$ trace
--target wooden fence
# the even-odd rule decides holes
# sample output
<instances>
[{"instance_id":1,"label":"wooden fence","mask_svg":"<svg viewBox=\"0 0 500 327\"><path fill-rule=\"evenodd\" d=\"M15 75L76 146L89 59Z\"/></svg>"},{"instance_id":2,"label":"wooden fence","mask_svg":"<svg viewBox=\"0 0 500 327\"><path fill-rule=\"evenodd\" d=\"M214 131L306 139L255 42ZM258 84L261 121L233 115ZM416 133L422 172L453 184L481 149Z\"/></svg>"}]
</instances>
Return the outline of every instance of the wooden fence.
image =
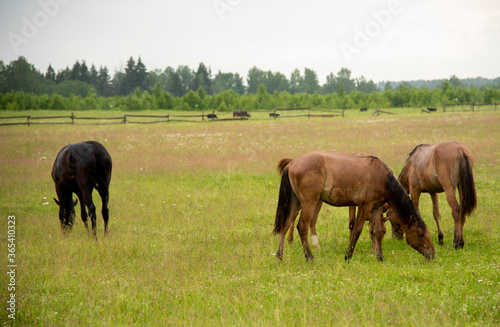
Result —
<instances>
[{"instance_id":1,"label":"wooden fence","mask_svg":"<svg viewBox=\"0 0 500 327\"><path fill-rule=\"evenodd\" d=\"M500 105L500 103L495 101L495 102L490 104L480 103L471 102L457 103L444 103L443 101L443 112L447 112L447 107L454 106L468 107L466 109L452 110L448 110L448 112L461 111L475 111L475 107L479 107L490 106L494 107L494 110L497 110L497 106Z\"/></svg>"},{"instance_id":2,"label":"wooden fence","mask_svg":"<svg viewBox=\"0 0 500 327\"><path fill-rule=\"evenodd\" d=\"M281 118L308 117L308 119L318 117L324 118L327 117L333 117L340 116L344 117L344 109L323 111L319 110L313 110L309 107L299 108L278 108L274 107L274 111L268 115L273 119ZM307 110L307 114L285 115L281 115L281 111L287 112L288 111L299 111L303 111Z\"/></svg>"},{"instance_id":3,"label":"wooden fence","mask_svg":"<svg viewBox=\"0 0 500 327\"><path fill-rule=\"evenodd\" d=\"M37 116L25 115L0 117L0 126L15 125L22 125L63 124L76 124L79 120L93 125L116 124L124 124L128 123L137 124L148 124L168 122L181 122L228 121L247 120L247 117L223 117L223 114L232 115L232 112L217 113L220 117L218 117L214 110L210 115L206 113L189 115L172 115L168 114L164 115L128 114L116 117L95 117L75 116L73 112L69 115L47 116ZM308 108L290 108L280 109L274 108L274 111L269 113L269 117L276 119L279 115L276 111L303 110L308 110L307 114L284 116L278 118L297 117L325 117L344 116L344 111L331 110L329 114L315 114L320 111L314 111ZM260 110L257 112L263 112Z\"/></svg>"}]
</instances>

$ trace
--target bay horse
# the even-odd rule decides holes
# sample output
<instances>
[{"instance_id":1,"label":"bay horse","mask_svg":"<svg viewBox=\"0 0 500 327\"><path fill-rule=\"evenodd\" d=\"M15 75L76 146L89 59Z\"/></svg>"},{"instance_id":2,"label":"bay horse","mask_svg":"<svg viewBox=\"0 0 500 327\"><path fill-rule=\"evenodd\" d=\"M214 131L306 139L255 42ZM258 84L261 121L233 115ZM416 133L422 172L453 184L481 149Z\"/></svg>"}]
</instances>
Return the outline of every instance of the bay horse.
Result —
<instances>
[{"instance_id":1,"label":"bay horse","mask_svg":"<svg viewBox=\"0 0 500 327\"><path fill-rule=\"evenodd\" d=\"M307 239L309 227L313 225L312 235L316 234L315 227L316 221L323 202L335 206L358 206L358 211L350 235L349 245L346 251L345 260L351 260L355 246L366 220L371 220L374 224L372 241L374 250L379 260L383 260L381 242L383 235L381 225L382 207L386 202L398 213L398 217L405 232L407 241L412 247L429 259L435 258L435 250L430 238L428 228L415 210L409 197L388 167L376 157L345 154L322 151L318 151L303 155L296 159L283 158L278 164L278 169L283 168L274 228L274 233L279 235L279 242L276 257L282 261L285 235L290 226L301 210L300 218L297 227L307 261L314 259Z\"/></svg>"},{"instance_id":2,"label":"bay horse","mask_svg":"<svg viewBox=\"0 0 500 327\"><path fill-rule=\"evenodd\" d=\"M102 201L102 214L104 221L104 230L106 235L108 226L109 214L108 204L109 198L109 184L111 179L112 163L111 157L103 145L95 141L89 141L66 145L60 150L54 162L51 174L55 184L55 188L58 199L54 199L59 208L59 216L62 231L67 232L71 230L75 219L75 210L74 208L80 198L81 218L88 231L88 226L87 219L89 214L91 220L93 237L97 239L96 232L96 209L92 200L92 193L94 188L97 189ZM73 202L72 197L73 192L77 195L78 199ZM88 207L88 216L87 212L85 207Z\"/></svg>"},{"instance_id":3,"label":"bay horse","mask_svg":"<svg viewBox=\"0 0 500 327\"><path fill-rule=\"evenodd\" d=\"M437 225L439 244L443 245L443 235L440 223L441 217L438 206L438 193L445 192L447 201L450 207L454 222L454 249L464 248L463 229L467 216L473 212L477 204L477 198L473 174L474 158L469 148L460 141L449 141L435 145L423 144L419 145L412 150L398 179L411 198L415 208L419 213L419 197L422 192L430 194L433 206L433 215ZM460 206L456 198L456 192L457 186L460 200Z\"/></svg>"}]
</instances>

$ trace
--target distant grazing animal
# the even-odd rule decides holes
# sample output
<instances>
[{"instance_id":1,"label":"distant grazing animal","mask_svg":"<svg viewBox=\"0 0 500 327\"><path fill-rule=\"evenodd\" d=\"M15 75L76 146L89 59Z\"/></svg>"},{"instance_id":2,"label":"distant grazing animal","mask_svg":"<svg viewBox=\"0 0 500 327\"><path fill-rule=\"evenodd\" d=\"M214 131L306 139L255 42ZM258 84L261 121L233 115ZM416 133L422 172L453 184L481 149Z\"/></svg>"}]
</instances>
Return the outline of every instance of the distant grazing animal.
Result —
<instances>
[{"instance_id":1,"label":"distant grazing animal","mask_svg":"<svg viewBox=\"0 0 500 327\"><path fill-rule=\"evenodd\" d=\"M233 118L238 117L251 117L250 113L247 111L233 111Z\"/></svg>"},{"instance_id":2,"label":"distant grazing animal","mask_svg":"<svg viewBox=\"0 0 500 327\"><path fill-rule=\"evenodd\" d=\"M437 108L427 108L427 110L433 112L437 111Z\"/></svg>"},{"instance_id":3,"label":"distant grazing animal","mask_svg":"<svg viewBox=\"0 0 500 327\"><path fill-rule=\"evenodd\" d=\"M269 113L269 117L275 117L276 118L280 116L280 114L278 113Z\"/></svg>"},{"instance_id":4,"label":"distant grazing animal","mask_svg":"<svg viewBox=\"0 0 500 327\"><path fill-rule=\"evenodd\" d=\"M86 206L91 220L93 237L96 238L96 210L92 200L92 192L95 187L101 196L102 204L102 213L104 221L104 230L106 235L108 226L109 214L108 206L109 196L109 184L111 179L112 163L111 157L103 145L95 141L89 141L67 145L61 149L56 158L53 166L51 174L55 184L56 193L59 200L53 198L59 207L59 217L63 232L71 231L75 218L75 206L79 200L72 201L72 194L75 193L80 200L81 216L83 222L88 231L87 215Z\"/></svg>"},{"instance_id":5,"label":"distant grazing animal","mask_svg":"<svg viewBox=\"0 0 500 327\"><path fill-rule=\"evenodd\" d=\"M367 111L367 108L366 107L362 107L360 110L360 111L364 112L362 111Z\"/></svg>"},{"instance_id":6,"label":"distant grazing animal","mask_svg":"<svg viewBox=\"0 0 500 327\"><path fill-rule=\"evenodd\" d=\"M218 119L217 115L215 114L207 114L207 118L210 119Z\"/></svg>"},{"instance_id":7,"label":"distant grazing animal","mask_svg":"<svg viewBox=\"0 0 500 327\"><path fill-rule=\"evenodd\" d=\"M474 158L469 148L464 144L458 141L449 141L435 145L423 144L419 145L412 150L399 177L399 181L411 198L418 213L420 192L430 193L433 205L433 215L437 225L439 244L443 244L443 235L440 224L441 217L438 206L438 193L445 192L447 201L451 208L454 224L454 249L464 248L463 229L467 216L473 212L477 204L477 199L473 173ZM458 186L460 205L458 204L455 193Z\"/></svg>"},{"instance_id":8,"label":"distant grazing animal","mask_svg":"<svg viewBox=\"0 0 500 327\"><path fill-rule=\"evenodd\" d=\"M374 157L319 151L306 154L296 159L283 158L278 164L278 171L282 171L282 176L275 222L274 227L274 233L279 235L279 242L276 257L282 260L285 235L298 214L301 210L300 218L297 227L304 251L306 260L312 260L313 256L307 239L309 227L315 225L323 202L335 206L358 206L358 213L351 230L349 246L346 251L345 259L350 260L353 254L355 246L366 220L370 220L374 225L372 239L374 251L379 260L384 260L381 245L383 234L381 226L383 204L388 203L394 211L398 213L398 218L406 235L407 242L415 249L427 258L431 259L435 257L435 250L430 238L428 228L415 210L409 197L394 176L391 170L380 160Z\"/></svg>"}]
</instances>

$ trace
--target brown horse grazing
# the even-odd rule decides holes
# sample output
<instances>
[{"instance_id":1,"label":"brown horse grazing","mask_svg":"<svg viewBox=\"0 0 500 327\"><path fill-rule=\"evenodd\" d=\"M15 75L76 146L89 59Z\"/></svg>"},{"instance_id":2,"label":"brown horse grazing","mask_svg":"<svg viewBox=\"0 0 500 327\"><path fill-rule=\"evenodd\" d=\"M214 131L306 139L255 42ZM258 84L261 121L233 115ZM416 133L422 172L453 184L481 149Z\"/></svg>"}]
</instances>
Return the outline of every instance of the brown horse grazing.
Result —
<instances>
[{"instance_id":1,"label":"brown horse grazing","mask_svg":"<svg viewBox=\"0 0 500 327\"><path fill-rule=\"evenodd\" d=\"M445 192L447 201L451 208L454 224L454 249L464 248L463 229L466 217L473 212L477 204L477 199L473 173L474 160L470 149L464 144L458 141L449 141L434 145L423 144L418 146L411 152L399 177L399 181L410 196L417 211L419 206L419 199L421 192L430 193L433 205L433 215L437 224L439 244L443 245L443 235L440 224L441 217L438 206L438 193ZM455 196L457 185L460 199L460 206Z\"/></svg>"},{"instance_id":2,"label":"brown horse grazing","mask_svg":"<svg viewBox=\"0 0 500 327\"><path fill-rule=\"evenodd\" d=\"M382 206L387 202L397 213L406 235L407 242L415 249L427 258L434 258L435 252L427 227L415 210L409 197L394 176L391 170L381 161L374 157L326 152L313 152L302 156L294 160L286 158L281 160L277 167L284 167L281 182L274 229L274 233L279 235L279 243L276 257L282 260L285 235L291 224L301 209L301 214L297 227L307 260L312 260L313 256L307 238L309 227L315 225L319 211L323 202L335 206L358 206L359 210L354 223L345 257L347 261L352 257L355 245L361 233L364 224L367 219L372 221L374 225L373 232L374 250L379 260L383 260L381 241L383 236L381 227Z\"/></svg>"},{"instance_id":3,"label":"brown horse grazing","mask_svg":"<svg viewBox=\"0 0 500 327\"><path fill-rule=\"evenodd\" d=\"M96 238L96 210L92 200L92 192L95 187L101 196L102 204L102 213L104 221L104 229L106 234L108 225L109 213L108 207L109 193L109 185L111 178L112 163L110 155L104 147L100 143L92 141L68 145L62 148L58 154L54 163L51 175L54 181L58 200L54 199L59 208L59 217L63 232L70 231L74 223L75 215L74 207L78 201L72 201L72 194L75 193L80 200L81 217L88 231L86 206L88 209L92 225L92 233L94 238Z\"/></svg>"}]
</instances>

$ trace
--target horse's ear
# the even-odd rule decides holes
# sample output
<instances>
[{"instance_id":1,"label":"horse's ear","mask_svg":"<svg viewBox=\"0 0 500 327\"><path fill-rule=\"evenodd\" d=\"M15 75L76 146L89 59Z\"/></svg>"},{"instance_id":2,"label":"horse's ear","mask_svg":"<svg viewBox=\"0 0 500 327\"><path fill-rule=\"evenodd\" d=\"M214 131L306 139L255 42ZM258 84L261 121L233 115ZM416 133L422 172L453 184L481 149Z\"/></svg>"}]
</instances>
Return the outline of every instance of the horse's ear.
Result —
<instances>
[{"instance_id":1,"label":"horse's ear","mask_svg":"<svg viewBox=\"0 0 500 327\"><path fill-rule=\"evenodd\" d=\"M73 204L75 206L76 206L78 202L78 198L77 200L76 198Z\"/></svg>"},{"instance_id":2,"label":"horse's ear","mask_svg":"<svg viewBox=\"0 0 500 327\"><path fill-rule=\"evenodd\" d=\"M53 198L55 202L58 206L60 205L57 199Z\"/></svg>"}]
</instances>

